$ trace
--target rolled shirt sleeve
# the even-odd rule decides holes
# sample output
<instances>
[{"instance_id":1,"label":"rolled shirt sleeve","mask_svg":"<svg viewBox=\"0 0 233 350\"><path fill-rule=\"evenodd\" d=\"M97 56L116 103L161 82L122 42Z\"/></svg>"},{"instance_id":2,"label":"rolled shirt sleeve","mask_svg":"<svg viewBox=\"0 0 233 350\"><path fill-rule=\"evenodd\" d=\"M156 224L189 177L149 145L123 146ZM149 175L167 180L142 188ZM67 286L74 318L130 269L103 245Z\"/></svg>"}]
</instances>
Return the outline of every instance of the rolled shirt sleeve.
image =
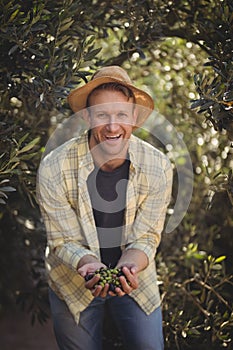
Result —
<instances>
[{"instance_id":1,"label":"rolled shirt sleeve","mask_svg":"<svg viewBox=\"0 0 233 350\"><path fill-rule=\"evenodd\" d=\"M163 229L167 210L171 197L173 173L172 166L168 158L159 152L159 158L155 157L155 164L152 160L149 170L143 174L144 181L140 181L143 185L141 191L145 195L141 195L142 199L139 203L136 211L136 215L132 223L131 232L127 234L128 238L128 244L126 245L126 249L140 249L147 255L149 263L153 261L156 253L156 251L161 239L161 233ZM136 183L135 186L140 187Z\"/></svg>"},{"instance_id":2,"label":"rolled shirt sleeve","mask_svg":"<svg viewBox=\"0 0 233 350\"><path fill-rule=\"evenodd\" d=\"M66 265L73 270L76 270L79 261L83 256L88 254L97 257L87 246L77 214L70 204L66 194L65 183L62 177L62 169L56 172L56 167L51 166L50 162L45 159L41 164L38 172L37 185L37 196L41 211L42 216L46 227L48 246L52 253Z\"/></svg>"}]
</instances>

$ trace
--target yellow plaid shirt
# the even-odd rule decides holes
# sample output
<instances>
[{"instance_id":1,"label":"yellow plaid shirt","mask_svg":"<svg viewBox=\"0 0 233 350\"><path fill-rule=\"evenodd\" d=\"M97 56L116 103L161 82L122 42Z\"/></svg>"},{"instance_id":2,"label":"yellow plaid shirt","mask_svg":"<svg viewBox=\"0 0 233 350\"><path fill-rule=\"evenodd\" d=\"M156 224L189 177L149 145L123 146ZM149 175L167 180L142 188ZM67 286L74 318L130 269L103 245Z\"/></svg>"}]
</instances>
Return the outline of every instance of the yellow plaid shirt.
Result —
<instances>
[{"instance_id":1,"label":"yellow plaid shirt","mask_svg":"<svg viewBox=\"0 0 233 350\"><path fill-rule=\"evenodd\" d=\"M77 266L80 259L88 253L100 259L100 252L98 238L90 199L87 186L87 178L94 168L94 164L88 145L88 133L86 132L79 137L71 139L51 152L42 160L38 173L37 194L47 233L46 266L49 284L56 294L65 301L74 317L78 323L80 312L86 308L93 298L91 292L84 287L85 280L77 273ZM121 250L133 248L141 250L148 256L149 264L146 269L139 273L139 288L130 294L145 312L149 314L160 305L160 299L154 258L159 244L168 204L170 200L172 184L172 170L170 162L165 155L149 144L132 135L129 144L130 169L126 197L126 205Z\"/></svg>"}]
</instances>

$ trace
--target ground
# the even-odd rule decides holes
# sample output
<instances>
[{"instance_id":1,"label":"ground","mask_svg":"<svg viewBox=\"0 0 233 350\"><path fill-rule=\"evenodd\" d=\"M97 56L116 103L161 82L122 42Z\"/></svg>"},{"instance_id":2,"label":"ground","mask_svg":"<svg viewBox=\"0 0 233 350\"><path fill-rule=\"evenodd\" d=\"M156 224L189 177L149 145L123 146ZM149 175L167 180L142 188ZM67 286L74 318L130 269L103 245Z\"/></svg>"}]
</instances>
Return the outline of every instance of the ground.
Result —
<instances>
[{"instance_id":1,"label":"ground","mask_svg":"<svg viewBox=\"0 0 233 350\"><path fill-rule=\"evenodd\" d=\"M31 322L30 315L17 309L11 309L3 315L0 314L0 349L3 350L59 350L54 337L52 323L50 318L45 324L42 325L37 322L32 327ZM115 327L108 319L105 325L105 334L108 337L103 336L103 350L124 350L119 337L114 331Z\"/></svg>"},{"instance_id":2,"label":"ground","mask_svg":"<svg viewBox=\"0 0 233 350\"><path fill-rule=\"evenodd\" d=\"M0 318L0 344L1 350L58 350L54 337L51 321L51 319L43 326L38 323L36 323L33 327L30 322L30 317L28 314L18 311L5 315Z\"/></svg>"}]
</instances>

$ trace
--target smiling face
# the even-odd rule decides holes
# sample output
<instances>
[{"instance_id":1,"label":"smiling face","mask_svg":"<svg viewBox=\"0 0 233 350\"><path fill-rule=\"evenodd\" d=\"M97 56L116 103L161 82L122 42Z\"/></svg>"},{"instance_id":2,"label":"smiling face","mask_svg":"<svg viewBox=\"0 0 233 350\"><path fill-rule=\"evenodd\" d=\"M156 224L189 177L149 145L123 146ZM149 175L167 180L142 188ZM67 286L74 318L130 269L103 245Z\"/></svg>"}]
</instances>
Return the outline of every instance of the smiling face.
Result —
<instances>
[{"instance_id":1,"label":"smiling face","mask_svg":"<svg viewBox=\"0 0 233 350\"><path fill-rule=\"evenodd\" d=\"M105 90L97 90L92 93L89 99L89 110L88 119L91 131L89 144L94 160L103 170L108 168L113 169L121 165L124 161L127 155L128 145L128 141L132 133L133 127L135 125L137 117L133 102L133 98L130 98L120 91L110 90L103 89Z\"/></svg>"}]
</instances>

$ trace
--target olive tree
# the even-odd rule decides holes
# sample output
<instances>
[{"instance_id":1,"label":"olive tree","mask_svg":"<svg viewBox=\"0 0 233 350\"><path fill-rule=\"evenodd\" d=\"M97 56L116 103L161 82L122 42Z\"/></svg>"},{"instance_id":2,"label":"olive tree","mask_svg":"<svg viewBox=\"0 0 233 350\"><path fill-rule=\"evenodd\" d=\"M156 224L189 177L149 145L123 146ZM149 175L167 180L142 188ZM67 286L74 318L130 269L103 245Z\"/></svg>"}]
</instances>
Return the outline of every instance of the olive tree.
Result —
<instances>
[{"instance_id":1,"label":"olive tree","mask_svg":"<svg viewBox=\"0 0 233 350\"><path fill-rule=\"evenodd\" d=\"M198 0L194 1L178 0L103 1L97 0L75 1L71 0L43 1L8 1L2 0L0 16L0 88L1 92L0 103L1 128L0 189L1 220L0 241L1 305L13 303L16 299L31 312L33 322L37 317L41 323L48 318L47 299L47 287L43 258L46 239L35 196L36 171L46 143L57 124L72 115L65 99L71 89L87 81L94 70L104 65L114 64L123 65L142 88L146 84L155 98L157 108L174 124L182 135L191 155L194 171L194 192L188 213L171 235L164 238L157 258L163 303L166 346L170 349L189 347L195 348L202 342L204 347L231 347L230 330L232 326L231 302L232 288L231 232L232 227L232 145L232 5L230 0ZM175 178L172 207L176 197L176 182ZM165 147L163 151L173 153Z\"/></svg>"}]
</instances>

